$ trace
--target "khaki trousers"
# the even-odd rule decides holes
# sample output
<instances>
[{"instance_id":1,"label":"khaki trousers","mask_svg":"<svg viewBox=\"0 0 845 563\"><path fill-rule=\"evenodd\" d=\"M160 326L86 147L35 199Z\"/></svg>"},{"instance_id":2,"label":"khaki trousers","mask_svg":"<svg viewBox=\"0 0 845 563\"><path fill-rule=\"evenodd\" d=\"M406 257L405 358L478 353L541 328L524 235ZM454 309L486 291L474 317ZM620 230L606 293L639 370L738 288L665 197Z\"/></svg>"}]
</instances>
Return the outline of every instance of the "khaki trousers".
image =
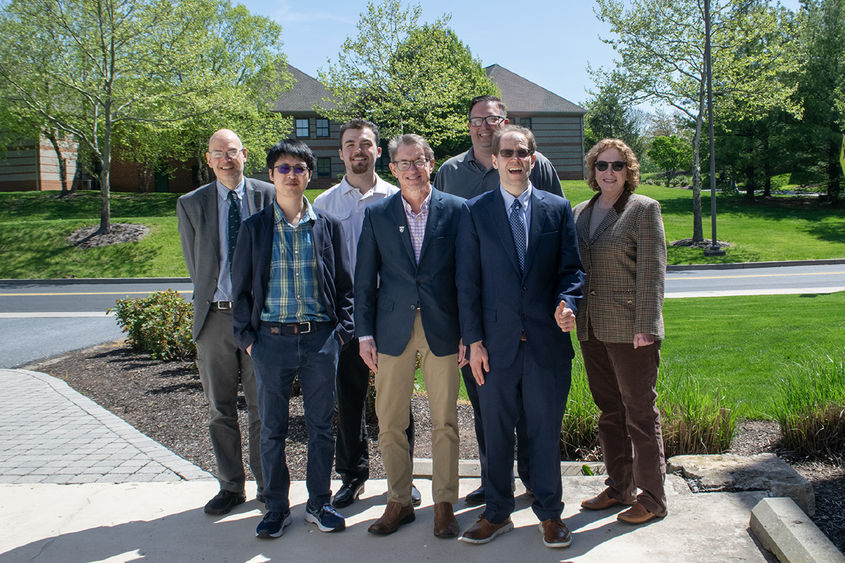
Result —
<instances>
[{"instance_id":1,"label":"khaki trousers","mask_svg":"<svg viewBox=\"0 0 845 563\"><path fill-rule=\"evenodd\" d=\"M375 378L376 396L376 412L379 423L379 443L388 480L388 501L397 502L404 506L411 505L412 468L409 453L409 445L405 432L409 422L410 401L412 396L417 351L421 356L421 365L430 406L432 429L432 450L433 462L432 489L434 502L456 503L458 499L458 429L456 405L459 388L459 373L456 354L439 357L432 353L427 343L418 310L409 342L400 357L378 353L378 372Z\"/></svg>"}]
</instances>

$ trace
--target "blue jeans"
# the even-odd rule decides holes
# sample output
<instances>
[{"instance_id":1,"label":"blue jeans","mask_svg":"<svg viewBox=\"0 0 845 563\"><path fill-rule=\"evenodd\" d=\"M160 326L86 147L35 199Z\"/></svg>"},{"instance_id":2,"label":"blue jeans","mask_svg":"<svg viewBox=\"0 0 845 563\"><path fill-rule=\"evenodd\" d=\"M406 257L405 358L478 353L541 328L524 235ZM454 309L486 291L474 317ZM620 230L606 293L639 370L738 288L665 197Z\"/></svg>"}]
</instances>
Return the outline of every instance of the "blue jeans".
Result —
<instances>
[{"instance_id":1,"label":"blue jeans","mask_svg":"<svg viewBox=\"0 0 845 563\"><path fill-rule=\"evenodd\" d=\"M308 436L306 482L309 497L308 505L317 509L331 500L330 478L334 453L332 430L335 395L335 377L340 347L331 323L312 323L311 333L295 335L271 334L271 326L263 322L251 351L257 384L259 412L262 423L260 438L262 469L267 511L289 512L290 476L286 461L285 444L288 432L289 404L293 380L298 375L302 391Z\"/></svg>"}]
</instances>

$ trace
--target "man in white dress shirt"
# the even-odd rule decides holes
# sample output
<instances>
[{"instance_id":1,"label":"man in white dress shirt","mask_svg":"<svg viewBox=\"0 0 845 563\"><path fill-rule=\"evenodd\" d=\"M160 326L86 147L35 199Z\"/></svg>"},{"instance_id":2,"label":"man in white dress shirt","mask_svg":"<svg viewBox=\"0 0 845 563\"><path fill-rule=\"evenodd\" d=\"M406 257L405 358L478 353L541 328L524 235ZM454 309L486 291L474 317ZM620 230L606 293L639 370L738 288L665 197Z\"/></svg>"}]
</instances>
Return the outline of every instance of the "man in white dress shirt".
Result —
<instances>
[{"instance_id":1,"label":"man in white dress shirt","mask_svg":"<svg viewBox=\"0 0 845 563\"><path fill-rule=\"evenodd\" d=\"M357 254L357 247L366 207L397 192L397 188L375 174L375 164L381 153L378 126L364 119L352 119L341 126L339 155L345 166L345 175L342 181L324 192L314 200L313 207L340 219L350 261L350 269L354 271ZM338 425L336 447L336 470L344 483L333 499L333 504L337 509L349 506L359 497L369 476L368 440L365 419L366 401L369 379L369 369L359 355L359 347L357 337L342 348L338 362L337 379ZM413 417L407 431L413 458ZM413 501L419 503L419 492L413 488Z\"/></svg>"}]
</instances>

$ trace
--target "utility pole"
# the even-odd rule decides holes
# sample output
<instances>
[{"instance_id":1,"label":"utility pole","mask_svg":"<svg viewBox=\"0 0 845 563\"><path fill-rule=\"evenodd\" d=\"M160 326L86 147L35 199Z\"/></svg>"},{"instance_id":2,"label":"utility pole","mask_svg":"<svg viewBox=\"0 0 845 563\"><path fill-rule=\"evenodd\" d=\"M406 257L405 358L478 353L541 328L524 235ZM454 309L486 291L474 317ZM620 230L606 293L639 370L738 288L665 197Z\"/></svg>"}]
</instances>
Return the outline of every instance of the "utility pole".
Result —
<instances>
[{"instance_id":1,"label":"utility pole","mask_svg":"<svg viewBox=\"0 0 845 563\"><path fill-rule=\"evenodd\" d=\"M709 160L711 199L711 219L712 231L710 248L704 249L704 255L709 256L725 256L725 251L720 248L717 238L716 219L716 189L715 166L713 110L712 79L710 0L704 0L705 36L705 60L707 87L709 140Z\"/></svg>"}]
</instances>

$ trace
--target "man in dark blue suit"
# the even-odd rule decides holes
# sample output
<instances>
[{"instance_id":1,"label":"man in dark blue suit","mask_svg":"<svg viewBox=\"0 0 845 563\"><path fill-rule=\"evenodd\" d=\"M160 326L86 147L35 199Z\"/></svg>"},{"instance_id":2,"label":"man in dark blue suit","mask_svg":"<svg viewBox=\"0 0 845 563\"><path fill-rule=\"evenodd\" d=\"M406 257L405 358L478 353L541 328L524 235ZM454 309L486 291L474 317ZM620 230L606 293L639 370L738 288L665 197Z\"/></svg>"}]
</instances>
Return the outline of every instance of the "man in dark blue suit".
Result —
<instances>
[{"instance_id":1,"label":"man in dark blue suit","mask_svg":"<svg viewBox=\"0 0 845 563\"><path fill-rule=\"evenodd\" d=\"M379 441L388 481L388 501L383 516L369 527L369 533L388 535L415 518L411 497L412 470L406 434L417 353L419 353L431 411L433 468L434 535L441 538L456 537L459 531L452 507L458 498L458 437L456 404L459 387L459 363L463 360L458 321L457 292L455 281L455 242L462 200L435 190L429 182L435 154L420 135L406 134L392 139L388 145L391 172L399 179L400 192L366 208L358 247L354 282L355 300L354 316L361 357L376 375L376 411L379 421Z\"/></svg>"},{"instance_id":2,"label":"man in dark blue suit","mask_svg":"<svg viewBox=\"0 0 845 563\"><path fill-rule=\"evenodd\" d=\"M276 195L274 203L248 219L240 230L232 273L234 302L233 313L235 341L253 360L257 387L259 412L262 423L260 439L262 468L267 511L255 534L263 538L280 537L291 522L289 498L290 477L285 456L285 445L288 429L288 404L294 377L298 376L302 391L308 435L308 451L306 485L309 497L305 509L305 520L326 533L345 529L345 521L331 506L330 478L334 451L332 428L336 366L340 347L352 338L352 280L347 265L346 249L338 220L314 211L304 195L317 161L308 146L300 140L288 139L279 142L268 151L267 162Z\"/></svg>"},{"instance_id":3,"label":"man in dark blue suit","mask_svg":"<svg viewBox=\"0 0 845 563\"><path fill-rule=\"evenodd\" d=\"M487 454L486 509L475 524L459 538L469 543L485 543L514 528L510 516L514 509L512 478L515 427L520 420L524 420L527 442L519 445L528 452L531 484L534 494L533 509L540 521L546 547L565 547L571 544L571 535L560 517L563 509L560 467L559 434L570 385L570 368L573 351L567 331L574 328L574 316L583 286L583 274L570 204L567 199L532 188L530 174L536 160L536 143L530 129L508 125L496 131L493 138L493 166L499 171L500 187L465 203L459 228L457 279L462 338L469 346L469 362L479 390Z\"/></svg>"}]
</instances>

